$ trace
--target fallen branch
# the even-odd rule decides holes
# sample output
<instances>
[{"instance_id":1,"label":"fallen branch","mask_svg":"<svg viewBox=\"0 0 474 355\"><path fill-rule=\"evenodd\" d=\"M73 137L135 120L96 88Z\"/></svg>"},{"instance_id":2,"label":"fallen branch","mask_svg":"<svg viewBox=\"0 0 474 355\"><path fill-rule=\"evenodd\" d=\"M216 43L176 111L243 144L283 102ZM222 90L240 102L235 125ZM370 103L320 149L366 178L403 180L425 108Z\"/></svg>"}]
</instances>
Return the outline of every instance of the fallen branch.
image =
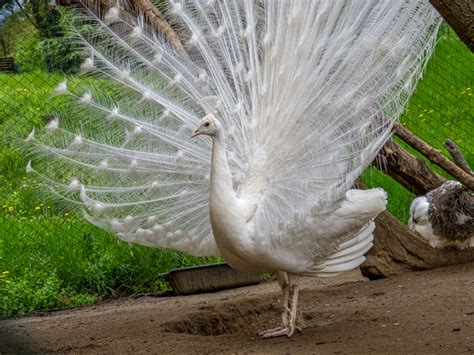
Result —
<instances>
[{"instance_id":1,"label":"fallen branch","mask_svg":"<svg viewBox=\"0 0 474 355\"><path fill-rule=\"evenodd\" d=\"M425 270L443 266L467 262L474 260L474 248L469 248L461 250L455 249L436 249L431 247L428 243L415 233L411 231L403 224L387 212L384 212L376 218L376 228L374 232L374 246L366 255L366 260L361 266L361 270L362 274L370 279L377 279L391 276L405 272L414 271Z\"/></svg>"},{"instance_id":2,"label":"fallen branch","mask_svg":"<svg viewBox=\"0 0 474 355\"><path fill-rule=\"evenodd\" d=\"M456 164L457 165L466 172L471 175L473 175L473 172L470 167L466 160L455 143L448 139L444 144L445 147L448 151Z\"/></svg>"},{"instance_id":3,"label":"fallen branch","mask_svg":"<svg viewBox=\"0 0 474 355\"><path fill-rule=\"evenodd\" d=\"M440 167L470 189L474 191L474 177L466 172L443 156L439 151L425 143L425 142L417 137L400 124L396 124L394 134L400 138L416 150L422 154L433 163Z\"/></svg>"}]
</instances>

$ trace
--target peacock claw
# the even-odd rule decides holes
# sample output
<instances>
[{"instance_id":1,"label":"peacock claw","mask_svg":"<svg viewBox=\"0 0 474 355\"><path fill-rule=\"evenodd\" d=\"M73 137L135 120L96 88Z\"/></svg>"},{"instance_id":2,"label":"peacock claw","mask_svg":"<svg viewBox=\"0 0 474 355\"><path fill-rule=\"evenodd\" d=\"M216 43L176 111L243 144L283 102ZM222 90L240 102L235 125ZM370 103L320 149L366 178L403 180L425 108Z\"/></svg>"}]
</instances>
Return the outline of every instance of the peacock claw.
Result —
<instances>
[{"instance_id":1,"label":"peacock claw","mask_svg":"<svg viewBox=\"0 0 474 355\"><path fill-rule=\"evenodd\" d=\"M269 329L258 331L257 335L264 337L266 333L267 334L272 333L288 328L285 326L280 326L278 327Z\"/></svg>"},{"instance_id":2,"label":"peacock claw","mask_svg":"<svg viewBox=\"0 0 474 355\"><path fill-rule=\"evenodd\" d=\"M265 339L266 338L278 337L286 335L290 338L293 333L289 328L290 327L276 327L278 328L269 329L258 333L261 337Z\"/></svg>"},{"instance_id":3,"label":"peacock claw","mask_svg":"<svg viewBox=\"0 0 474 355\"><path fill-rule=\"evenodd\" d=\"M293 329L290 328L292 327L285 327L281 326L279 327L265 330L261 331L258 332L258 335L265 339L266 338L277 337L286 335L286 336L290 337L296 333L302 333L302 328L298 326L297 326Z\"/></svg>"}]
</instances>

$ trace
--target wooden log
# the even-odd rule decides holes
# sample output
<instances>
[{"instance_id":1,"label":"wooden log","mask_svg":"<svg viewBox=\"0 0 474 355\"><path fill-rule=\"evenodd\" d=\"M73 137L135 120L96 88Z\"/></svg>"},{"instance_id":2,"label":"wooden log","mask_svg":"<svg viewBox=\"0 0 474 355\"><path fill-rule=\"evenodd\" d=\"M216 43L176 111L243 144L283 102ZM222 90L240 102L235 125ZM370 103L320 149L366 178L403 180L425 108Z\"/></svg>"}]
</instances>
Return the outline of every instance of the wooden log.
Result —
<instances>
[{"instance_id":1,"label":"wooden log","mask_svg":"<svg viewBox=\"0 0 474 355\"><path fill-rule=\"evenodd\" d=\"M440 151L437 150L427 144L422 140L414 135L407 129L400 124L396 124L394 134L418 151L433 163L436 164L471 190L474 190L474 177L466 172L443 156Z\"/></svg>"},{"instance_id":2,"label":"wooden log","mask_svg":"<svg viewBox=\"0 0 474 355\"><path fill-rule=\"evenodd\" d=\"M430 0L430 2L453 29L464 43L469 47L471 51L474 51L474 2L471 0Z\"/></svg>"},{"instance_id":3,"label":"wooden log","mask_svg":"<svg viewBox=\"0 0 474 355\"><path fill-rule=\"evenodd\" d=\"M376 164L376 167L393 178L399 183L411 192L418 196L423 195L432 190L442 185L447 179L429 169L426 165L423 159L415 157L409 153L394 141L390 140L383 148L380 154L382 157L383 163Z\"/></svg>"},{"instance_id":4,"label":"wooden log","mask_svg":"<svg viewBox=\"0 0 474 355\"><path fill-rule=\"evenodd\" d=\"M388 212L384 212L376 218L376 228L374 232L374 246L366 255L366 260L361 266L361 270L362 274L370 279L377 279L387 277L406 272L425 270L443 266L473 261L474 259L474 248L469 248L461 250L455 249L437 249L433 248L423 239L415 233L411 231L402 223L395 218Z\"/></svg>"}]
</instances>

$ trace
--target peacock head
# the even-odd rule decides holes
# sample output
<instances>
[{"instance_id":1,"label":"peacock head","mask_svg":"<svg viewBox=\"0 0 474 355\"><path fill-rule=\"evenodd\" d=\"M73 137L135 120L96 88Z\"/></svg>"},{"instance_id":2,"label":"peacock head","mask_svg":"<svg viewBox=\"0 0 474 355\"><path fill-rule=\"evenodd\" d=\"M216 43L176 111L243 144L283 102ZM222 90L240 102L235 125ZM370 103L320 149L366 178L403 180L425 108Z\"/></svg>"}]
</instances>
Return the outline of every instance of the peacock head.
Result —
<instances>
[{"instance_id":1,"label":"peacock head","mask_svg":"<svg viewBox=\"0 0 474 355\"><path fill-rule=\"evenodd\" d=\"M217 136L219 133L221 129L221 125L217 119L211 114L209 114L200 120L198 127L193 133L191 137L192 138L193 138L200 135L207 135L213 137Z\"/></svg>"}]
</instances>

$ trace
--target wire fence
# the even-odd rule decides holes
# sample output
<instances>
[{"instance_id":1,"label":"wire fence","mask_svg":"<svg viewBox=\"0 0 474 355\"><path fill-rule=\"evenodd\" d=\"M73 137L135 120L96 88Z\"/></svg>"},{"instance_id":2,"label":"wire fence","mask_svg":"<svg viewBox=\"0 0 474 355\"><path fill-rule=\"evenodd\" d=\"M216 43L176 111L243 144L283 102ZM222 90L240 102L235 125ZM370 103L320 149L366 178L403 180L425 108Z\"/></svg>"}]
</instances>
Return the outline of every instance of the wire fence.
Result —
<instances>
[{"instance_id":1,"label":"wire fence","mask_svg":"<svg viewBox=\"0 0 474 355\"><path fill-rule=\"evenodd\" d=\"M82 55L68 47L55 29L31 20L32 14L13 6L9 8L0 8L0 139L3 143L0 149L0 272L21 274L26 284L15 289L7 283L7 277L0 278L0 297L4 299L3 314L13 314L31 309L7 300L11 298L37 300L32 309L60 307L88 301L79 298L85 291L100 296L122 288L132 292L157 291L163 287L156 275L172 267L201 263L202 259L188 257L176 252L165 253L119 242L107 234L88 224L79 217L71 215L37 196L38 182L25 175L26 158L13 148L8 138L12 136L25 137L33 128L44 125L56 109L51 103L51 93L66 74L74 76L79 84L82 79L74 74ZM473 92L474 56L447 25L442 25L435 51L402 119L402 123L429 144L445 152L443 143L449 138L457 144L469 163L474 166L473 124L474 106ZM389 190L389 196L394 202L391 211L401 219L406 219L408 204L413 196L408 193L403 196L392 189L390 180L374 178L374 182ZM28 290L27 284L43 290L43 294L22 294ZM54 303L47 292L63 294L63 298L54 296ZM60 20L54 16L51 20L60 28ZM73 290L64 286L68 283L76 285ZM110 277L114 282L107 282ZM32 256L32 248L36 254Z\"/></svg>"}]
</instances>

